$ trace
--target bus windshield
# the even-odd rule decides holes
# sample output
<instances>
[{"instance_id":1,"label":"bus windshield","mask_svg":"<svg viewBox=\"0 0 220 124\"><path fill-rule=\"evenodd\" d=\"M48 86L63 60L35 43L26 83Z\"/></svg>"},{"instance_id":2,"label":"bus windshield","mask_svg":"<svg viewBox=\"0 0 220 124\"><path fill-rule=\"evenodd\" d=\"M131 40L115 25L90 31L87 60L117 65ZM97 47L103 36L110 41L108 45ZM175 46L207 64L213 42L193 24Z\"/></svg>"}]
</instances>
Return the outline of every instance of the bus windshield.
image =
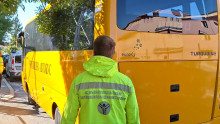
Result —
<instances>
[{"instance_id":1,"label":"bus windshield","mask_svg":"<svg viewBox=\"0 0 220 124\"><path fill-rule=\"evenodd\" d=\"M218 26L217 5L216 0L168 0L170 1L162 0L135 0L137 1L131 0L117 0L117 24L120 29L126 30L139 31L159 33L163 33L196 34L217 34L218 30Z\"/></svg>"}]
</instances>

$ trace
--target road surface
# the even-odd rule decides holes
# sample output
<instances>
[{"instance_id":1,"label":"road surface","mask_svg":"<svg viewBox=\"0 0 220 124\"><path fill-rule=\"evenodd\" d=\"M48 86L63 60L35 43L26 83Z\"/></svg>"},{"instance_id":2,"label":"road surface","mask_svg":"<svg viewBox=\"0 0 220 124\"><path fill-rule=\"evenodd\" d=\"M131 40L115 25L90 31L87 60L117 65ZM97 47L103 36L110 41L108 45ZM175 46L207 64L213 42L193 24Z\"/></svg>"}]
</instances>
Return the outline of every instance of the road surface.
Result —
<instances>
[{"instance_id":1,"label":"road surface","mask_svg":"<svg viewBox=\"0 0 220 124\"><path fill-rule=\"evenodd\" d=\"M14 90L15 95L14 98L8 99L10 100L5 99L10 93L10 91L5 82L3 80L2 83L2 87L0 90L0 124L54 124L54 120L52 120L50 116L46 114L44 110L41 108L31 105L30 106L27 102L27 94L23 91L23 87L21 81L19 80L17 80L13 82L11 82L5 77L7 81L11 86Z\"/></svg>"}]
</instances>

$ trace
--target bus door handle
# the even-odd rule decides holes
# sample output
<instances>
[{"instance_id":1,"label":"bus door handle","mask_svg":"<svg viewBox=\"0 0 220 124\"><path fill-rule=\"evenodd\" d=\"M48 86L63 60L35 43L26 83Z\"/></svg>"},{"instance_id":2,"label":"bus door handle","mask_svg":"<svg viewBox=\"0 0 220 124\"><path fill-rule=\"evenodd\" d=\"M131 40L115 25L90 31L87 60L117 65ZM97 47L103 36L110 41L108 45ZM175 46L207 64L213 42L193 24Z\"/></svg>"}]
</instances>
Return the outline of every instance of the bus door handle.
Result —
<instances>
[{"instance_id":1,"label":"bus door handle","mask_svg":"<svg viewBox=\"0 0 220 124\"><path fill-rule=\"evenodd\" d=\"M42 91L44 91L44 87L42 87Z\"/></svg>"}]
</instances>

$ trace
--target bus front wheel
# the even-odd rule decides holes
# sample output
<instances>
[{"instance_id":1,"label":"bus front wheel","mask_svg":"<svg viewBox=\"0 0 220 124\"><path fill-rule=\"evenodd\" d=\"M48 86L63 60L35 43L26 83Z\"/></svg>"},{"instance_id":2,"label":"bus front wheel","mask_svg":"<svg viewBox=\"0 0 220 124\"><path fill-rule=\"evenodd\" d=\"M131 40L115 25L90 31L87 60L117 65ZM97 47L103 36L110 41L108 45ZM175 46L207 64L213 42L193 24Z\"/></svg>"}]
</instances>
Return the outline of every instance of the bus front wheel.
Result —
<instances>
[{"instance_id":1,"label":"bus front wheel","mask_svg":"<svg viewBox=\"0 0 220 124\"><path fill-rule=\"evenodd\" d=\"M54 121L55 119L55 124L60 124L61 122L61 115L59 110L58 107L55 109L55 117Z\"/></svg>"}]
</instances>

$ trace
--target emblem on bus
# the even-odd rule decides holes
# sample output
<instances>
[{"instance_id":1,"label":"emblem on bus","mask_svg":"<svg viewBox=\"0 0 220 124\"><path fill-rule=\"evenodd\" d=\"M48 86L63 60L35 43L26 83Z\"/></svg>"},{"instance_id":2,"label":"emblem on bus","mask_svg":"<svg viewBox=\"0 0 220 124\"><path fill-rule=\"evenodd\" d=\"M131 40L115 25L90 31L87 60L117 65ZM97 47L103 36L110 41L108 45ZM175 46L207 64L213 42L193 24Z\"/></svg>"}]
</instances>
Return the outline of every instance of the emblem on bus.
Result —
<instances>
[{"instance_id":1,"label":"emblem on bus","mask_svg":"<svg viewBox=\"0 0 220 124\"><path fill-rule=\"evenodd\" d=\"M141 48L142 47L142 43L141 43L140 39L137 39L137 42L135 46L134 47L135 50L137 50Z\"/></svg>"},{"instance_id":2,"label":"emblem on bus","mask_svg":"<svg viewBox=\"0 0 220 124\"><path fill-rule=\"evenodd\" d=\"M128 56L135 57L136 55L135 56L135 51L138 50L143 46L140 39L137 39L137 42L133 48L134 48L133 52L123 53L122 52L122 56Z\"/></svg>"}]
</instances>

